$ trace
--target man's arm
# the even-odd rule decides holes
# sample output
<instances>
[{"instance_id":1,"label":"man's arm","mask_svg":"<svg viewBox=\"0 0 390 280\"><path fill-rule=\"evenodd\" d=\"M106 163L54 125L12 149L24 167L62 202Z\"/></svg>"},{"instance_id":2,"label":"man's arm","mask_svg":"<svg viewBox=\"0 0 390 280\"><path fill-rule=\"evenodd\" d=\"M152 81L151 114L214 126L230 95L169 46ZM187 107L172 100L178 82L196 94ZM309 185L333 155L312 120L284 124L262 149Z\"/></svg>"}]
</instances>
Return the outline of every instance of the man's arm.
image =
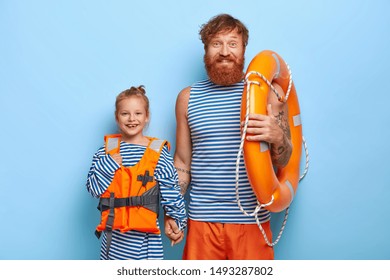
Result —
<instances>
[{"instance_id":1,"label":"man's arm","mask_svg":"<svg viewBox=\"0 0 390 280\"><path fill-rule=\"evenodd\" d=\"M276 120L278 125L283 132L282 136L279 141L272 142L271 147L271 157L273 164L279 167L284 167L288 162L290 158L292 151L291 134L289 125L288 120L288 108L286 103L281 103L272 91L268 100L272 107L272 113ZM277 84L273 82L273 86L280 95L284 96L285 94L282 88Z\"/></svg>"},{"instance_id":2,"label":"man's arm","mask_svg":"<svg viewBox=\"0 0 390 280\"><path fill-rule=\"evenodd\" d=\"M192 144L189 126L188 123L188 105L190 94L190 87L187 87L180 92L177 99L176 104L176 147L174 155L174 164L178 172L179 178L179 184L183 195L185 194L190 183L191 177L190 170L192 155Z\"/></svg>"},{"instance_id":3,"label":"man's arm","mask_svg":"<svg viewBox=\"0 0 390 280\"><path fill-rule=\"evenodd\" d=\"M264 141L270 143L271 147L271 155L272 163L277 167L284 167L288 162L292 152L292 148L290 130L288 122L288 116L287 105L279 101L274 93L270 92L268 98L267 115L251 114L249 116L248 128L247 133L252 135L247 136L247 141ZM274 82L273 85L280 95L284 95L282 88Z\"/></svg>"}]
</instances>

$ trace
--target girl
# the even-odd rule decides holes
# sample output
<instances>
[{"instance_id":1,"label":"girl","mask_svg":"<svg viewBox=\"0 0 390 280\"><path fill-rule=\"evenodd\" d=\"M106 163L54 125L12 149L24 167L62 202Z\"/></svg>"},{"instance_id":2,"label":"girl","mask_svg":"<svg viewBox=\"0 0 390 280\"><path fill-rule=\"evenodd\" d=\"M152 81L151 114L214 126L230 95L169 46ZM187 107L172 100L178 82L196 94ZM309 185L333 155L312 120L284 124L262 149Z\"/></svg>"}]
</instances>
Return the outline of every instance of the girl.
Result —
<instances>
[{"instance_id":1,"label":"girl","mask_svg":"<svg viewBox=\"0 0 390 280\"><path fill-rule=\"evenodd\" d=\"M105 145L95 153L87 180L87 190L92 196L100 198L99 207L102 217L96 231L97 236L103 235L100 255L100 259L163 259L163 251L162 240L157 217L159 204L163 206L169 227L165 233L175 235L169 237L173 244L181 241L183 237L183 230L187 223L184 198L180 193L178 183L178 176L173 164L173 159L169 152L169 142L145 136L142 132L149 121L149 102L143 86L129 88L117 95L115 116L120 134L105 136Z\"/></svg>"}]
</instances>

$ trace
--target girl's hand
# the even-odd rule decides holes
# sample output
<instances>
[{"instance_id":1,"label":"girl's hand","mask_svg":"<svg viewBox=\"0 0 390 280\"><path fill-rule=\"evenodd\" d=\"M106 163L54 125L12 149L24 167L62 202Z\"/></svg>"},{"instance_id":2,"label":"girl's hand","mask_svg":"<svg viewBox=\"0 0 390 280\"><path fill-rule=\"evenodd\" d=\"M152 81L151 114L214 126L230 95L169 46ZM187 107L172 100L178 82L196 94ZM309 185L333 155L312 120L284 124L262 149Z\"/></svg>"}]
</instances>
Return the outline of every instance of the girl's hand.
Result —
<instances>
[{"instance_id":1,"label":"girl's hand","mask_svg":"<svg viewBox=\"0 0 390 280\"><path fill-rule=\"evenodd\" d=\"M111 156L118 165L122 165L122 156L118 153L116 154L112 154Z\"/></svg>"},{"instance_id":2,"label":"girl's hand","mask_svg":"<svg viewBox=\"0 0 390 280\"><path fill-rule=\"evenodd\" d=\"M184 238L184 231L180 230L177 225L175 220L172 218L168 216L165 216L164 222L165 232L166 236L171 240L171 246L172 246L181 242Z\"/></svg>"}]
</instances>

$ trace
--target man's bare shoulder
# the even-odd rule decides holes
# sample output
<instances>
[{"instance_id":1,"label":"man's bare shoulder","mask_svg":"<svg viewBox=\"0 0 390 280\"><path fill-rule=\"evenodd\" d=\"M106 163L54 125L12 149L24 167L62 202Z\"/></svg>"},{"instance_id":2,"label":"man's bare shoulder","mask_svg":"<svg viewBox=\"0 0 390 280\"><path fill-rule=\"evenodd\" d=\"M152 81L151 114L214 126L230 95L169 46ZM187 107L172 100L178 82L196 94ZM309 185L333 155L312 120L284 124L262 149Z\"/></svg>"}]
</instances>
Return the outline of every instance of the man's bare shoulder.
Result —
<instances>
[{"instance_id":1,"label":"man's bare shoulder","mask_svg":"<svg viewBox=\"0 0 390 280\"><path fill-rule=\"evenodd\" d=\"M185 88L180 91L178 95L178 98L189 98L190 93L191 89L191 86L189 86Z\"/></svg>"},{"instance_id":2,"label":"man's bare shoulder","mask_svg":"<svg viewBox=\"0 0 390 280\"><path fill-rule=\"evenodd\" d=\"M182 105L186 106L187 105L189 100L191 87L189 86L180 91L177 97L177 101L176 102L178 106Z\"/></svg>"}]
</instances>

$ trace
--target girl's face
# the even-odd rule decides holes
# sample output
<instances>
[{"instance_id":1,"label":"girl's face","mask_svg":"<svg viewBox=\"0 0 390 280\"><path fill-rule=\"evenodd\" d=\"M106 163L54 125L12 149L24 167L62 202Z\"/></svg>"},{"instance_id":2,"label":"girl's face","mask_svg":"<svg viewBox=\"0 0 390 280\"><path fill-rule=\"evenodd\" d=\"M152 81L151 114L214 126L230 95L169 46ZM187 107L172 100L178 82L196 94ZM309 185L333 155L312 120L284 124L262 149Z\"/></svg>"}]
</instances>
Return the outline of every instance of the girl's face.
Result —
<instances>
[{"instance_id":1,"label":"girl's face","mask_svg":"<svg viewBox=\"0 0 390 280\"><path fill-rule=\"evenodd\" d=\"M122 140L126 142L133 143L137 143L142 142L143 136L143 130L145 126L149 120L149 116L146 110L146 105L144 100L141 97L133 96L122 100L119 102L117 110L116 120L120 131L122 135Z\"/></svg>"}]
</instances>

